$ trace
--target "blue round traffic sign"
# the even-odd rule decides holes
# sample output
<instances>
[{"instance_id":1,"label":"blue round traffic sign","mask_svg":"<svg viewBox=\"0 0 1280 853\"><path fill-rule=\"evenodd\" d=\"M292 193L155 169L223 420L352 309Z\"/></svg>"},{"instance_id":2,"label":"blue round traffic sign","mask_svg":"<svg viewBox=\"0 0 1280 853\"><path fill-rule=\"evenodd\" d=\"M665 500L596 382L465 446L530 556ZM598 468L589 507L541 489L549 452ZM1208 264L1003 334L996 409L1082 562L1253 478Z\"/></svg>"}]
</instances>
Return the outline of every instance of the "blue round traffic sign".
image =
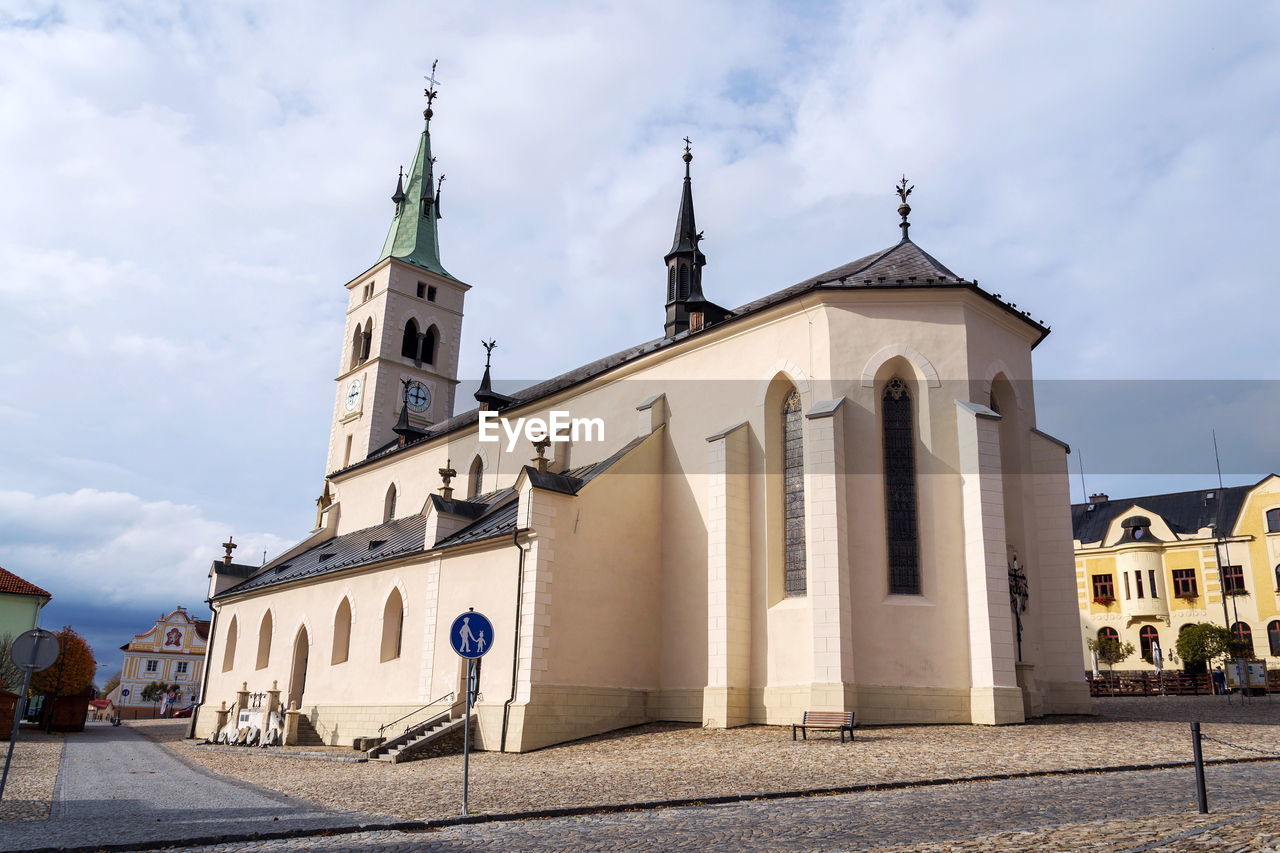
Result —
<instances>
[{"instance_id":1,"label":"blue round traffic sign","mask_svg":"<svg viewBox=\"0 0 1280 853\"><path fill-rule=\"evenodd\" d=\"M474 659L481 657L491 648L494 636L493 626L489 619L480 613L470 610L456 617L452 624L449 637L451 645L456 653L463 658Z\"/></svg>"}]
</instances>

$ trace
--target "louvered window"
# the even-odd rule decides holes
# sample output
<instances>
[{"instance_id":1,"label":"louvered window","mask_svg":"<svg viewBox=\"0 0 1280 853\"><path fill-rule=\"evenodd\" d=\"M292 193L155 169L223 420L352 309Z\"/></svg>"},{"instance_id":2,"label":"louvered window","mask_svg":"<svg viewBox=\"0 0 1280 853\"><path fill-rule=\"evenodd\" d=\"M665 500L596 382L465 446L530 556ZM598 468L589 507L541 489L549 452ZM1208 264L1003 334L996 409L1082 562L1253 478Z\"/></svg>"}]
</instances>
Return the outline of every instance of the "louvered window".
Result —
<instances>
[{"instance_id":1,"label":"louvered window","mask_svg":"<svg viewBox=\"0 0 1280 853\"><path fill-rule=\"evenodd\" d=\"M889 590L895 594L919 594L921 590L919 567L916 474L914 460L914 422L910 395L906 384L896 378L886 385L883 401L883 432Z\"/></svg>"},{"instance_id":2,"label":"louvered window","mask_svg":"<svg viewBox=\"0 0 1280 853\"><path fill-rule=\"evenodd\" d=\"M785 591L788 596L805 595L807 588L805 541L805 512L803 447L801 401L798 392L792 390L785 400L782 411L784 541Z\"/></svg>"}]
</instances>

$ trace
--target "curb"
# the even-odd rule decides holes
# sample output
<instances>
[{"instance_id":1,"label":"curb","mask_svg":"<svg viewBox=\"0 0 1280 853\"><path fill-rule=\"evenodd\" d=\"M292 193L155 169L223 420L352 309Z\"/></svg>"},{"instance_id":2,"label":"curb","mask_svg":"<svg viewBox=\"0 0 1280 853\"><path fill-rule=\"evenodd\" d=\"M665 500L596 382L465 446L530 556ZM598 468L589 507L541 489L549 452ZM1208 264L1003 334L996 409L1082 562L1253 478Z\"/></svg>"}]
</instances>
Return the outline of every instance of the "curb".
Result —
<instances>
[{"instance_id":1,"label":"curb","mask_svg":"<svg viewBox=\"0 0 1280 853\"><path fill-rule=\"evenodd\" d=\"M308 751L300 751L284 752L275 747L255 752L259 747L235 746L182 742L184 748L196 751L218 752L232 754L298 760L325 761L343 763L366 763L369 759L363 756L345 755Z\"/></svg>"},{"instance_id":2,"label":"curb","mask_svg":"<svg viewBox=\"0 0 1280 853\"><path fill-rule=\"evenodd\" d=\"M645 801L631 803L566 807L520 812L481 814L424 820L401 820L361 823L330 827L233 834L120 844L98 844L86 846L32 848L26 853L122 853L310 837L319 837L382 831L422 832L472 824L507 822L760 801L835 795L1023 779L1192 768L1195 762L1183 761L981 775L961 777L876 783L771 792ZM1280 757L1207 759L1204 766L1216 766L1280 762Z\"/></svg>"}]
</instances>

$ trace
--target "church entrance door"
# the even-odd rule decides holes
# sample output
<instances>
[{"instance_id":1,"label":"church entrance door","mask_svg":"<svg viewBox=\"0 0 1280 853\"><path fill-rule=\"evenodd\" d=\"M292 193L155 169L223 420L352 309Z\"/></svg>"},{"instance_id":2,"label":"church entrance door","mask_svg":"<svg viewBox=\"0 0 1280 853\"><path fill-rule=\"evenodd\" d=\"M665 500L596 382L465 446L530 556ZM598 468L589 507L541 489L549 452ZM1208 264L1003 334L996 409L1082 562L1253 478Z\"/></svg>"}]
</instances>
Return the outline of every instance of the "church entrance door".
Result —
<instances>
[{"instance_id":1,"label":"church entrance door","mask_svg":"<svg viewBox=\"0 0 1280 853\"><path fill-rule=\"evenodd\" d=\"M306 680L310 645L308 633L305 626L300 628L295 638L291 676L289 685L288 700L295 707L301 709Z\"/></svg>"}]
</instances>

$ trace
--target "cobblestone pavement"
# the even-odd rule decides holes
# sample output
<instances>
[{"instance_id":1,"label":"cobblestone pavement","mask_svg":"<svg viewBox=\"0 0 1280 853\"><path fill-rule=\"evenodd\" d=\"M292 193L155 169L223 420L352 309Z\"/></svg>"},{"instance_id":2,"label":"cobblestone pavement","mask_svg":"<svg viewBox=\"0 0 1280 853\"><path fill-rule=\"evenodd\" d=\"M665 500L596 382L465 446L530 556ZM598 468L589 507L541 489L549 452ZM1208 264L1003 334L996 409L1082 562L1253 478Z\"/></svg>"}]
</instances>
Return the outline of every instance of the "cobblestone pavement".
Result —
<instances>
[{"instance_id":1,"label":"cobblestone pavement","mask_svg":"<svg viewBox=\"0 0 1280 853\"><path fill-rule=\"evenodd\" d=\"M129 728L90 723L84 732L67 735L62 755L50 819L0 824L0 850L6 851L102 843L131 844L160 839L208 838L230 833L283 829L319 828L362 823L366 815L329 809L236 780L216 777L177 759L173 754Z\"/></svg>"},{"instance_id":2,"label":"cobblestone pavement","mask_svg":"<svg viewBox=\"0 0 1280 853\"><path fill-rule=\"evenodd\" d=\"M13 760L0 807L0 821L45 820L49 815L64 740L61 735L52 735L30 730L24 726L14 750ZM0 742L0 754L8 749L8 740Z\"/></svg>"},{"instance_id":3,"label":"cobblestone pavement","mask_svg":"<svg viewBox=\"0 0 1280 853\"><path fill-rule=\"evenodd\" d=\"M1280 754L1280 700L1226 701L1225 697L1203 696L1099 699L1097 717L1053 717L1020 726L899 726L858 729L856 743L842 744L834 733L815 735L807 741L793 742L786 727L758 725L722 731L672 723L644 726L525 754L478 753L472 757L472 808L486 814L682 798L695 798L1011 773L1189 761L1191 754L1188 720L1203 720L1207 734ZM159 726L153 730L179 755L213 772L250 781L313 802L401 819L429 819L453 816L457 810L456 781L461 775L461 757L454 755L396 765L379 762L345 765L280 759L267 750L211 753L185 743ZM1251 754L1207 742L1206 758L1240 758Z\"/></svg>"},{"instance_id":4,"label":"cobblestone pavement","mask_svg":"<svg viewBox=\"0 0 1280 853\"><path fill-rule=\"evenodd\" d=\"M1280 762L1213 767L1208 770L1210 805L1224 808L1206 816L1196 814L1191 770L1138 771L997 781L852 794L460 826L425 832L388 831L194 848L205 853L240 851L364 851L368 853L407 853L411 851L611 851L1012 851L1016 850L1203 851L1274 849L1280 838Z\"/></svg>"}]
</instances>

